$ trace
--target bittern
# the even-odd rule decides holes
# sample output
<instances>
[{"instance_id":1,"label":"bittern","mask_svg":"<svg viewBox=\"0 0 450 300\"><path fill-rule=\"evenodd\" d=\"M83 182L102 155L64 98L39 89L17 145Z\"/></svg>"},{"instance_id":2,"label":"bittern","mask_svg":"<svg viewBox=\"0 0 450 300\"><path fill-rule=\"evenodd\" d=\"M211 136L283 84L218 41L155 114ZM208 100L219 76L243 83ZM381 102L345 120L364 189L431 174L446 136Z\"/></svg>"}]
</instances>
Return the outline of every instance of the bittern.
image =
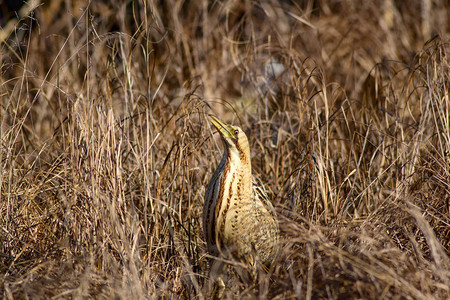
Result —
<instances>
[{"instance_id":1,"label":"bittern","mask_svg":"<svg viewBox=\"0 0 450 300\"><path fill-rule=\"evenodd\" d=\"M247 137L241 128L223 123L212 115L209 120L220 133L224 146L224 152L221 160L209 183L206 193L203 211L203 226L208 251L212 256L238 260L249 267L250 274L254 273L253 269L260 263L269 266L278 252L279 234L279 225L275 215L274 209L263 188L253 184L249 144ZM224 288L223 281L219 274L215 274L220 288ZM216 260L222 266L217 268L220 274L223 264Z\"/></svg>"}]
</instances>

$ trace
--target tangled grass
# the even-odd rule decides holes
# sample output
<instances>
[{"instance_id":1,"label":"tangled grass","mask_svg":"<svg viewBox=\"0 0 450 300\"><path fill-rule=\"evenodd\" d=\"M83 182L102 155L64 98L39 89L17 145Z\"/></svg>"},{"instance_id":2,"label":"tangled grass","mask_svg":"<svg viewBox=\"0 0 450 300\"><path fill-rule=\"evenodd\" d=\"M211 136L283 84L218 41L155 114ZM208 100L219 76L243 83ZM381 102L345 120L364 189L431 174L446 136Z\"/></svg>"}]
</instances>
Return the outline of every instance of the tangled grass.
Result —
<instances>
[{"instance_id":1,"label":"tangled grass","mask_svg":"<svg viewBox=\"0 0 450 300\"><path fill-rule=\"evenodd\" d=\"M230 271L227 298L372 299L449 299L450 290L450 193L449 8L446 0L412 1L405 5L388 0L359 3L348 1L131 1L56 1L42 4L19 19L13 32L1 43L0 110L0 292L5 299L74 298L208 298L208 266L200 219L205 188L221 154L221 146L206 118L209 113L242 127L249 137L254 172L264 183L276 207L282 230L282 251L271 269L259 275L259 285L251 287Z\"/></svg>"}]
</instances>

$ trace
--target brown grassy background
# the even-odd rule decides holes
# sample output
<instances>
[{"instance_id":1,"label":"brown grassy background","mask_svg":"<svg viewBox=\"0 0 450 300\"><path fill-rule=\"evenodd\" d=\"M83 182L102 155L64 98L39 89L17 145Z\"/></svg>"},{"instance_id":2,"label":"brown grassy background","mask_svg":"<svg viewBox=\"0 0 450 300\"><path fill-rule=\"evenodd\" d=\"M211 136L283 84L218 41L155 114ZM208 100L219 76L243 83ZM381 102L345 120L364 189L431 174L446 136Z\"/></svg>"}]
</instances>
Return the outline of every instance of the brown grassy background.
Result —
<instances>
[{"instance_id":1,"label":"brown grassy background","mask_svg":"<svg viewBox=\"0 0 450 300\"><path fill-rule=\"evenodd\" d=\"M226 296L236 298L363 299L449 299L450 290L450 189L449 2L434 0L398 2L390 0L364 1L181 1L52 1L38 6L33 13L22 15L13 32L1 43L0 128L0 293L5 299L92 298L108 299L169 298L203 299L208 297L208 269L201 220L204 189L221 156L222 146L205 118L209 113L242 127L249 135L254 173L264 182L278 212L283 234L283 250L271 271L260 275L258 288L251 288L231 272Z\"/></svg>"}]
</instances>

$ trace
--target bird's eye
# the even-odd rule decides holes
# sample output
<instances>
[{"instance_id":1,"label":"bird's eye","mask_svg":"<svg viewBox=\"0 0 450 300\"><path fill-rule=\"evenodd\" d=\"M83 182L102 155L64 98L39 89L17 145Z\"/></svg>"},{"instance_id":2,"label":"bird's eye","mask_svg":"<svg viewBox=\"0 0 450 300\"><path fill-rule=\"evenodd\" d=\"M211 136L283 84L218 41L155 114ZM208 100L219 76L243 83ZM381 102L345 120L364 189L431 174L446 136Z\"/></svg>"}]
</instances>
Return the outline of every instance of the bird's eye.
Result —
<instances>
[{"instance_id":1,"label":"bird's eye","mask_svg":"<svg viewBox=\"0 0 450 300\"><path fill-rule=\"evenodd\" d=\"M240 132L236 129L234 132L234 135L237 137L239 133Z\"/></svg>"}]
</instances>

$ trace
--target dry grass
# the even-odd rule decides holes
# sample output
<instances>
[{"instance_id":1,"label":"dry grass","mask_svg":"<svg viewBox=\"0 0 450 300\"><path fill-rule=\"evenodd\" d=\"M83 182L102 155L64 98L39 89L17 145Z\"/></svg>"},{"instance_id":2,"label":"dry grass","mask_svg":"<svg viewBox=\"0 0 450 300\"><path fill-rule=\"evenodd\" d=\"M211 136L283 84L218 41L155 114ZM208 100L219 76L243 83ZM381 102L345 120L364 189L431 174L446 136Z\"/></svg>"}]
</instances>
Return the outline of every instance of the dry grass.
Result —
<instances>
[{"instance_id":1,"label":"dry grass","mask_svg":"<svg viewBox=\"0 0 450 300\"><path fill-rule=\"evenodd\" d=\"M204 116L211 113L241 126L249 135L254 172L265 184L278 211L283 233L283 250L272 270L260 276L257 288L249 287L230 272L227 296L236 298L363 299L449 299L450 290L450 85L449 9L447 0L411 1L405 6L389 0L359 3L351 1L209 1L61 1L40 5L30 17L24 16L6 41L1 44L0 159L0 293L5 299L40 298L208 298L208 269L200 219L205 188L221 154L221 146Z\"/></svg>"}]
</instances>

